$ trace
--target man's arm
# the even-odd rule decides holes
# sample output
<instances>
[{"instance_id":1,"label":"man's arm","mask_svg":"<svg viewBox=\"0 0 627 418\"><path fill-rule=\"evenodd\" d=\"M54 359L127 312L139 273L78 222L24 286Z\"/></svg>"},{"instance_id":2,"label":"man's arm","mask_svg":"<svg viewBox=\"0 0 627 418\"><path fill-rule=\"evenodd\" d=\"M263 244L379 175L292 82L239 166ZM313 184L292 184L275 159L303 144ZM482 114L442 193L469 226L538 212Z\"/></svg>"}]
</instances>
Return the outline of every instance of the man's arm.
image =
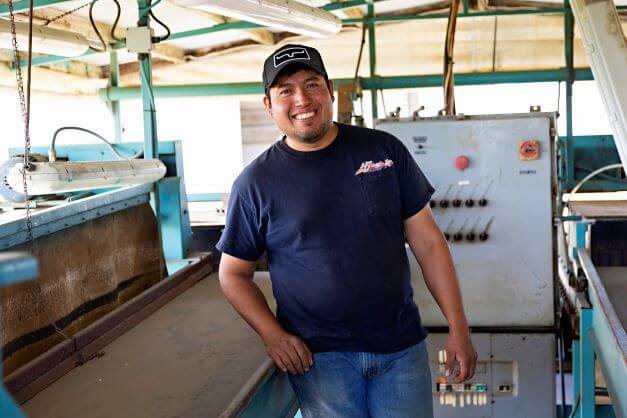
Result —
<instances>
[{"instance_id":1,"label":"man's arm","mask_svg":"<svg viewBox=\"0 0 627 418\"><path fill-rule=\"evenodd\" d=\"M308 371L313 364L313 358L310 351L301 339L286 332L277 321L260 289L252 280L255 268L256 262L233 257L223 252L221 259L219 270L220 285L227 299L235 309L243 318L260 336L266 346L267 351L277 366L284 371L288 371L293 374L302 374Z\"/></svg>"},{"instance_id":2,"label":"man's arm","mask_svg":"<svg viewBox=\"0 0 627 418\"><path fill-rule=\"evenodd\" d=\"M446 347L447 356L446 375L450 375L453 370L454 360L458 361L460 365L456 382L462 382L473 377L477 356L470 339L467 321L464 312L460 290L448 245L442 233L438 227L427 204L420 212L405 220L404 225L406 239L422 270L426 285L438 304L449 324L449 335Z\"/></svg>"}]
</instances>

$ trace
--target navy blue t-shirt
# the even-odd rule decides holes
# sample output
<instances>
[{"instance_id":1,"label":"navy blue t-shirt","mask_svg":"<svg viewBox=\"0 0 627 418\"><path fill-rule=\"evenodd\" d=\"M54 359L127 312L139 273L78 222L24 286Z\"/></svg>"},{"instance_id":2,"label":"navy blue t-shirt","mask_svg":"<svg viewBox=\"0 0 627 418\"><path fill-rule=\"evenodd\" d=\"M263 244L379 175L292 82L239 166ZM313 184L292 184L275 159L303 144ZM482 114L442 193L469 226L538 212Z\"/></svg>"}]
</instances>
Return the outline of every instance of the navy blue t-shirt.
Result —
<instances>
[{"instance_id":1,"label":"navy blue t-shirt","mask_svg":"<svg viewBox=\"0 0 627 418\"><path fill-rule=\"evenodd\" d=\"M422 326L410 283L410 271L405 245L403 221L420 211L430 199L433 189L403 144L390 134L370 129L338 124L338 137L327 147L319 151L302 152L292 149L281 139L247 166L234 183L229 200L225 230L217 246L218 250L240 259L255 260L266 250L273 290L277 303L277 319L286 331L302 338L313 352L334 351L396 352L412 346L425 338L426 332Z\"/></svg>"}]
</instances>

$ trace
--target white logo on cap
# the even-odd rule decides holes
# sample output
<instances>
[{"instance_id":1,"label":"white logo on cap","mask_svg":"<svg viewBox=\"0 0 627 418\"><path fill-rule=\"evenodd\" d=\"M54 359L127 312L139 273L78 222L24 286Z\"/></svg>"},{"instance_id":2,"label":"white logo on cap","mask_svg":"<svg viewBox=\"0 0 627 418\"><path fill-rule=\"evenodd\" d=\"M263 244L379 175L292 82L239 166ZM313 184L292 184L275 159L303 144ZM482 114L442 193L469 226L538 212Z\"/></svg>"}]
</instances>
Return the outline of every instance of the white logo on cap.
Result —
<instances>
[{"instance_id":1,"label":"white logo on cap","mask_svg":"<svg viewBox=\"0 0 627 418\"><path fill-rule=\"evenodd\" d=\"M293 47L280 51L274 55L274 68L278 67L290 61L297 60L310 60L309 54L306 49L299 47Z\"/></svg>"}]
</instances>

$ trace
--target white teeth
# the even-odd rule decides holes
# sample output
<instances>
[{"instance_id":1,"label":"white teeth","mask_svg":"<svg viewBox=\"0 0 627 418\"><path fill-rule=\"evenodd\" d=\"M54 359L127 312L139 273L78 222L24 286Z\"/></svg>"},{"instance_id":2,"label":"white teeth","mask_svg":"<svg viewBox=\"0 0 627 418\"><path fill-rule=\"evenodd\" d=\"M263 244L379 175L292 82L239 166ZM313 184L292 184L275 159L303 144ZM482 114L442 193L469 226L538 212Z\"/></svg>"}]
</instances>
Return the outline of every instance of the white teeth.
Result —
<instances>
[{"instance_id":1,"label":"white teeth","mask_svg":"<svg viewBox=\"0 0 627 418\"><path fill-rule=\"evenodd\" d=\"M300 120L306 119L311 117L314 116L315 112L311 111L313 112L309 112L301 114L295 115L294 118Z\"/></svg>"}]
</instances>

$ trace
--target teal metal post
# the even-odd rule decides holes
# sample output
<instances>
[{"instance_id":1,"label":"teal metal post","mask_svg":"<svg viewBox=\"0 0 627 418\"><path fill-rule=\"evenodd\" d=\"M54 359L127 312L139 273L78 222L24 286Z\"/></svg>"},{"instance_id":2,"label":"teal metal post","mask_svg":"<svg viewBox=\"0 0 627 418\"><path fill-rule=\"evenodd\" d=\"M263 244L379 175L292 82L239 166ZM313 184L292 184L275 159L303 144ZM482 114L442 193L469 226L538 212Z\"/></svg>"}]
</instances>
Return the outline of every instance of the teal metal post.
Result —
<instances>
[{"instance_id":1,"label":"teal metal post","mask_svg":"<svg viewBox=\"0 0 627 418\"><path fill-rule=\"evenodd\" d=\"M580 384L580 340L573 340L572 345L572 388L573 410L576 405L579 409L577 399L579 398Z\"/></svg>"},{"instance_id":2,"label":"teal metal post","mask_svg":"<svg viewBox=\"0 0 627 418\"><path fill-rule=\"evenodd\" d=\"M580 371L579 376L580 380L579 384L580 398L580 402L577 416L581 418L594 418L595 404L595 364L594 351L590 333L593 324L592 317L592 310L590 306L586 307L581 306L579 310L580 334L580 358L579 363Z\"/></svg>"},{"instance_id":3,"label":"teal metal post","mask_svg":"<svg viewBox=\"0 0 627 418\"><path fill-rule=\"evenodd\" d=\"M158 143L155 102L152 87L152 78L151 53L140 53L138 56L141 88L141 92L143 107L144 133L144 158L149 159L158 158ZM159 187L154 187L151 197L151 204L159 225L159 240L161 247L165 249L163 245L162 222L160 207ZM149 4L147 0L138 0L139 17L138 26L142 26L149 27L149 19L148 8Z\"/></svg>"},{"instance_id":4,"label":"teal metal post","mask_svg":"<svg viewBox=\"0 0 627 418\"><path fill-rule=\"evenodd\" d=\"M575 230L576 246L573 250L573 258L575 259L578 257L577 254L578 249L586 249L586 237L588 226L587 222L577 222L575 225Z\"/></svg>"},{"instance_id":5,"label":"teal metal post","mask_svg":"<svg viewBox=\"0 0 627 418\"><path fill-rule=\"evenodd\" d=\"M375 24L374 20L375 15L374 10L374 4L370 1L367 6L368 18L369 53L370 71L370 77L374 79L376 71L376 56L375 33ZM371 88L371 94L372 124L374 128L374 120L378 117L377 94L377 88L374 84Z\"/></svg>"},{"instance_id":6,"label":"teal metal post","mask_svg":"<svg viewBox=\"0 0 627 418\"><path fill-rule=\"evenodd\" d=\"M564 160L565 176L565 185L572 185L575 177L574 170L573 139L573 84L575 79L574 62L574 19L569 0L564 0L564 7L566 11L564 15L564 33L565 57L567 73L566 88L566 139Z\"/></svg>"},{"instance_id":7,"label":"teal metal post","mask_svg":"<svg viewBox=\"0 0 627 418\"><path fill-rule=\"evenodd\" d=\"M149 159L158 157L158 144L155 103L152 88L152 78L151 53L142 53L138 54L139 68L141 83L141 92L143 107L144 129L144 158ZM138 0L139 8L139 19L138 26L145 26L149 27L148 2L145 0Z\"/></svg>"},{"instance_id":8,"label":"teal metal post","mask_svg":"<svg viewBox=\"0 0 627 418\"><path fill-rule=\"evenodd\" d=\"M121 121L120 104L118 100L110 100L108 104L114 120L115 142L121 142L122 138L122 130ZM119 85L119 80L120 72L117 51L110 51L110 70L108 88L117 88Z\"/></svg>"}]
</instances>

